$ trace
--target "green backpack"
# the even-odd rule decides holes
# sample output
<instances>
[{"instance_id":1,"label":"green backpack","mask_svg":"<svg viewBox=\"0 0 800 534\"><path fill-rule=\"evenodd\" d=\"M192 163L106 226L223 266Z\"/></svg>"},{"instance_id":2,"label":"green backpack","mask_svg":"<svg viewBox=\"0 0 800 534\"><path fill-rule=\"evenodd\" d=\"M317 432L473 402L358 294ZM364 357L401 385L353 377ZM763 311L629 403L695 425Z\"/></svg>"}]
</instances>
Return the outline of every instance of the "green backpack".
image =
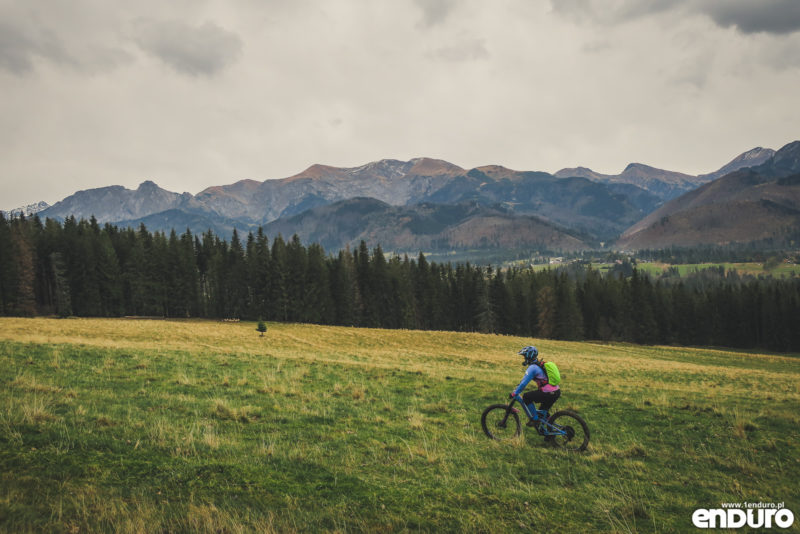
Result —
<instances>
[{"instance_id":1,"label":"green backpack","mask_svg":"<svg viewBox=\"0 0 800 534\"><path fill-rule=\"evenodd\" d=\"M553 386L558 386L561 382L561 376L557 366L554 362L547 361L549 362L545 362L543 367L549 384Z\"/></svg>"}]
</instances>

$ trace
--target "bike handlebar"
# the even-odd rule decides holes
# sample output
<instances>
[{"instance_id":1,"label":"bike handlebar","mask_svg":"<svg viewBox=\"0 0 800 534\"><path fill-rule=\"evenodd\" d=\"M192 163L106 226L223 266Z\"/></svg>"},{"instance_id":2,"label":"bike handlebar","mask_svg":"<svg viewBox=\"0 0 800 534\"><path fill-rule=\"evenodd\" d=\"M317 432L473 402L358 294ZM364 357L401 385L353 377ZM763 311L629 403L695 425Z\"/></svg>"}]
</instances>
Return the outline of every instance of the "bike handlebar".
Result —
<instances>
[{"instance_id":1,"label":"bike handlebar","mask_svg":"<svg viewBox=\"0 0 800 534\"><path fill-rule=\"evenodd\" d=\"M512 397L509 397L510 403L512 406L515 401L521 403L519 404L524 404L524 402L522 396L519 394L516 395Z\"/></svg>"}]
</instances>

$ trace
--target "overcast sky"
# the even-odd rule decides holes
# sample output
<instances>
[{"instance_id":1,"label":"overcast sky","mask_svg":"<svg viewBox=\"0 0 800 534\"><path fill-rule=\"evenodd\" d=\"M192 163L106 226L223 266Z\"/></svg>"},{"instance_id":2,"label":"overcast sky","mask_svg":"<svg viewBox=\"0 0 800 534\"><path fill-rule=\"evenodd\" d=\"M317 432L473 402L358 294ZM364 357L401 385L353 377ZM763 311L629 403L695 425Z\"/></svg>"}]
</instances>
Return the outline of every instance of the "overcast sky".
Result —
<instances>
[{"instance_id":1,"label":"overcast sky","mask_svg":"<svg viewBox=\"0 0 800 534\"><path fill-rule=\"evenodd\" d=\"M792 0L327 0L114 1L106 0L0 0L0 208L8 209L39 200L53 203L78 190L117 184L133 188L147 178L172 191L197 193L206 187L245 179L265 180L293 175L316 163L350 167L385 158L436 157L467 168L495 163L519 170L549 171L581 165L606 173L618 173L631 161L693 174L714 171L739 153L759 145L776 149L800 136L800 1Z\"/></svg>"}]
</instances>

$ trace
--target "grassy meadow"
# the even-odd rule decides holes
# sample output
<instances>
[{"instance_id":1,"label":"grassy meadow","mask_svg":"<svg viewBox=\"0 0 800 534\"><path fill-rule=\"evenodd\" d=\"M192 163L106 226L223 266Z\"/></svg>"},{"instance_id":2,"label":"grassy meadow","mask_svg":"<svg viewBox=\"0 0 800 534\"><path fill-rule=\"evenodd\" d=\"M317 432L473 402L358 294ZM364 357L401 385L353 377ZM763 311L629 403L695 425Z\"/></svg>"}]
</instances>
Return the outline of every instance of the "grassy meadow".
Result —
<instances>
[{"instance_id":1,"label":"grassy meadow","mask_svg":"<svg viewBox=\"0 0 800 534\"><path fill-rule=\"evenodd\" d=\"M564 380L562 397L554 407L578 410L591 426L591 442L586 453L569 453L551 448L528 427L520 439L506 445L486 439L480 427L480 413L489 404L503 401L524 373L517 351L534 340L506 336L272 324L264 338L247 322L0 318L0 532L400 532L404 531L675 532L692 531L691 514L697 508L716 508L723 502L782 502L800 516L800 444L800 361L797 357L702 349L535 340L544 358L558 362Z\"/></svg>"},{"instance_id":2,"label":"grassy meadow","mask_svg":"<svg viewBox=\"0 0 800 534\"><path fill-rule=\"evenodd\" d=\"M677 269L681 276L686 276L694 272L710 268L722 268L726 271L736 271L740 274L753 276L768 275L775 277L788 277L800 275L800 265L792 263L780 263L774 266L767 266L763 263L749 262L751 263L711 263L689 264L677 264L673 265L662 263L639 262L636 267L652 275L659 275L671 268Z\"/></svg>"},{"instance_id":3,"label":"grassy meadow","mask_svg":"<svg viewBox=\"0 0 800 534\"><path fill-rule=\"evenodd\" d=\"M726 271L737 271L740 275L784 277L800 276L800 264L782 262L775 265L768 265L762 262L729 262L707 263L671 264L660 262L648 262L640 261L635 264L638 270L657 277L672 268L676 269L680 276L684 277L696 272L712 268L717 269L722 268ZM507 262L507 265L539 270L554 269L564 264L530 264L528 260L517 260L512 262ZM615 263L604 263L592 262L591 267L605 274L614 267Z\"/></svg>"}]
</instances>

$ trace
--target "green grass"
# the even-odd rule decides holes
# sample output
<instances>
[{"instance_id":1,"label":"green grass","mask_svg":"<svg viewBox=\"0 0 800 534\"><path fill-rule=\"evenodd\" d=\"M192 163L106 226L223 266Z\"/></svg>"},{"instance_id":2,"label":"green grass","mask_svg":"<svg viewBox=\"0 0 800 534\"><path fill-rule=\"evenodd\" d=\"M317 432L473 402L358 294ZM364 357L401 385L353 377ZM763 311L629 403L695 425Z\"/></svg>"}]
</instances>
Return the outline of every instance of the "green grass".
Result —
<instances>
[{"instance_id":1,"label":"green grass","mask_svg":"<svg viewBox=\"0 0 800 534\"><path fill-rule=\"evenodd\" d=\"M800 275L800 265L787 263L781 263L772 268L768 268L762 263L716 263L682 264L671 265L660 263L650 263L642 262L637 264L637 268L653 275L659 275L671 267L676 268L681 276L685 276L696 271L700 271L705 269L722 267L727 271L734 270L742 274L747 274L756 276L761 275L769 275L776 277ZM609 266L604 270L608 270Z\"/></svg>"},{"instance_id":2,"label":"green grass","mask_svg":"<svg viewBox=\"0 0 800 534\"><path fill-rule=\"evenodd\" d=\"M523 372L516 350L532 340L503 336L272 324L262 339L251 322L0 319L0 530L11 532L134 532L437 531L682 532L691 530L691 512L731 501L782 502L797 515L800 511L796 482L800 475L800 386L800 358L701 349L536 341L543 355L560 364L565 392L555 407L577 409L591 426L592 438L586 453L567 453L549 447L529 429L512 445L487 440L479 425L483 407L504 400Z\"/></svg>"},{"instance_id":3,"label":"green grass","mask_svg":"<svg viewBox=\"0 0 800 534\"><path fill-rule=\"evenodd\" d=\"M777 277L790 277L794 275L800 275L800 265L791 263L781 263L774 267L768 268L762 263L711 263L677 264L672 265L664 263L638 262L636 268L651 275L658 276L672 267L678 270L680 276L684 277L692 273L706 269L723 267L726 271L735 270L741 274L746 274L755 276L766 275ZM542 270L559 268L563 264L541 264L531 265L519 261L514 263L519 266L536 270ZM592 268L604 273L615 267L613 263L595 263L591 264Z\"/></svg>"}]
</instances>

